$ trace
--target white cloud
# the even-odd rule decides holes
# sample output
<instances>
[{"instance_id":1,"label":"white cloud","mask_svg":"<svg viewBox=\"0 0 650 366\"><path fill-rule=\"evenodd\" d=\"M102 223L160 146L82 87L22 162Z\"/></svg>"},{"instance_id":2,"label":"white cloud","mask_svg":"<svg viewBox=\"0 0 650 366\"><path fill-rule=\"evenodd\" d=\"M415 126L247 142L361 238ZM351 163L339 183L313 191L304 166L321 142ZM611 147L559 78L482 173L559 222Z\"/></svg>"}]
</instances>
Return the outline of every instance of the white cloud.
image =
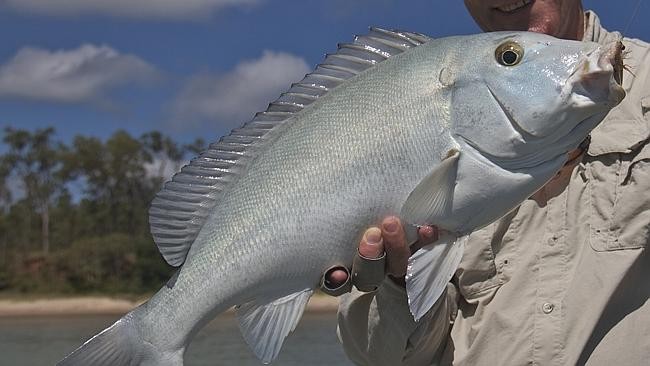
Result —
<instances>
[{"instance_id":1,"label":"white cloud","mask_svg":"<svg viewBox=\"0 0 650 366\"><path fill-rule=\"evenodd\" d=\"M173 175L179 171L181 167L189 163L189 161L185 160L176 161L168 158L155 157L150 163L145 163L144 167L147 177L154 178L162 178L163 181L169 181L173 176Z\"/></svg>"},{"instance_id":2,"label":"white cloud","mask_svg":"<svg viewBox=\"0 0 650 366\"><path fill-rule=\"evenodd\" d=\"M189 78L172 105L173 120L178 124L188 128L188 123L195 126L204 121L226 122L226 127L236 127L251 119L255 112L266 110L268 103L278 98L280 94L288 89L291 83L301 80L311 69L304 59L287 53L270 51L265 51L259 59L241 62L229 73L222 75L203 73Z\"/></svg>"},{"instance_id":3,"label":"white cloud","mask_svg":"<svg viewBox=\"0 0 650 366\"><path fill-rule=\"evenodd\" d=\"M27 47L20 49L13 58L0 67L0 97L39 100L63 103L74 103L105 100L107 91L117 86L132 83L145 83L155 80L158 74L154 67L136 56L120 53L107 46L96 46L87 44L72 50L49 51L43 49Z\"/></svg>"},{"instance_id":4,"label":"white cloud","mask_svg":"<svg viewBox=\"0 0 650 366\"><path fill-rule=\"evenodd\" d=\"M183 19L205 18L211 14L226 7L253 5L263 0L3 0L0 4L18 11L45 15L66 16L71 16L83 14L96 14L120 17L168 19L178 20Z\"/></svg>"},{"instance_id":5,"label":"white cloud","mask_svg":"<svg viewBox=\"0 0 650 366\"><path fill-rule=\"evenodd\" d=\"M19 177L14 174L10 174L6 179L4 183L5 186L1 195L0 196L0 210L4 208L3 206L7 204L6 208L7 207L12 203L25 197L25 192L24 183ZM8 196L6 195L8 192ZM4 200L7 199L7 201Z\"/></svg>"}]
</instances>

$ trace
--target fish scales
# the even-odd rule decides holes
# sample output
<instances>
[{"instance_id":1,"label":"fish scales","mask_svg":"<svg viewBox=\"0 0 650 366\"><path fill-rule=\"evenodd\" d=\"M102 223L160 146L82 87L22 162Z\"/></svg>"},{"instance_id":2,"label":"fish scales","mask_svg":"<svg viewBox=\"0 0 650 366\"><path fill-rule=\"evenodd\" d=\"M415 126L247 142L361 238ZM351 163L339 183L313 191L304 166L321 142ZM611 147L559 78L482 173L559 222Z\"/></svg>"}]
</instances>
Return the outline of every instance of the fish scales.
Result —
<instances>
[{"instance_id":1,"label":"fish scales","mask_svg":"<svg viewBox=\"0 0 650 366\"><path fill-rule=\"evenodd\" d=\"M317 284L319 275L310 269L328 267L337 263L350 264L355 248L353 244L362 230L387 213L398 213L401 204L416 183L428 172L430 164L425 157L437 159L452 147L452 141L444 139L444 124L438 129L432 129L429 121L448 118L445 104L449 102L436 76L437 55L424 48L420 52L399 55L347 84L347 88L335 89L297 116L287 122L282 134L250 168L211 215L192 247L172 292L177 289L204 295L206 307L199 314L209 313L219 297L229 298L226 308L246 301L244 294L254 294L259 290L240 286L230 291L212 283L235 283L222 276L229 273L240 273L236 259L259 273L247 273L259 287L262 278L285 275L286 269L291 269L293 285L284 290L287 294ZM421 72L412 72L399 79L385 77L403 71L404 67L433 69L423 78ZM427 98L427 103L418 102L402 92L415 86L426 93L415 98ZM187 297L188 303L179 306L195 306L196 296ZM396 99L399 105L419 107L394 109ZM440 103L429 103L433 94ZM382 143L390 139L399 141L391 144ZM299 258L313 258L312 260L296 262ZM191 324L198 321L189 319L183 322ZM326 246L321 244L334 242L335 246ZM332 227L345 228L331 231ZM243 295L232 296L237 291Z\"/></svg>"}]
</instances>

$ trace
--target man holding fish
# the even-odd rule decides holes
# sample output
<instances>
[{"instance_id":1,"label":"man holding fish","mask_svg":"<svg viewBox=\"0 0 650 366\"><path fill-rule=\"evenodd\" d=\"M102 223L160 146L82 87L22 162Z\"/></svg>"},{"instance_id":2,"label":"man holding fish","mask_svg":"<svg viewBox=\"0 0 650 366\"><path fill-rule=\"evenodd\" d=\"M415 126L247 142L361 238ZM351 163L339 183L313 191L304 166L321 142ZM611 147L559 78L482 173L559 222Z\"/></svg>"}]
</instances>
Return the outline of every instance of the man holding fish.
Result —
<instances>
[{"instance_id":1,"label":"man holding fish","mask_svg":"<svg viewBox=\"0 0 650 366\"><path fill-rule=\"evenodd\" d=\"M377 227L369 228L361 239L352 277L365 279L360 288L377 291L365 292L355 291L343 296L339 312L339 334L348 356L359 365L420 365L439 364L469 365L580 364L607 365L645 365L650 357L650 257L647 252L650 237L650 45L640 40L623 38L625 71L623 86L628 95L591 134L591 138L570 154L564 168L545 186L516 209L495 223L471 234L459 267L442 297L417 323L411 314L404 286L408 258L411 254L408 227L396 217L388 217ZM524 30L548 34L559 38L609 43L622 35L603 29L595 13L583 10L581 0L464 0L469 12L483 31ZM336 269L327 273L325 282L334 287L348 280L347 271ZM434 241L438 235L434 227L418 228L419 243ZM368 278L383 278L383 261L372 261L384 256L386 279L368 284Z\"/></svg>"},{"instance_id":2,"label":"man holding fish","mask_svg":"<svg viewBox=\"0 0 650 366\"><path fill-rule=\"evenodd\" d=\"M328 289L352 278L358 288L377 291L344 297L339 331L349 355L360 364L382 365L447 363L496 364L610 363L623 357L627 364L641 364L648 356L647 322L647 270L648 193L650 189L647 106L647 44L626 39L629 55L627 62L634 74L621 85L623 68L621 35L602 30L594 13L583 14L579 1L520 1L488 7L481 1L466 1L469 8L484 29L530 29L566 38L596 40L601 43L569 41L531 32L504 32L434 39L421 34L376 29L345 44L247 124L214 143L173 177L155 198L149 211L152 235L165 261L179 270L154 296L90 339L60 362L59 366L98 365L182 366L185 351L198 331L215 316L234 306L242 336L263 364L275 360L287 335L297 326L306 305L324 274ZM357 251L357 235L380 219L398 211L405 227L394 217L367 232ZM410 256L407 237L417 238L418 224L422 243L439 237ZM391 279L385 279L381 258L385 248ZM342 264L353 266L352 277L335 265ZM592 142L580 144L593 129ZM478 230L503 216L497 224Z\"/></svg>"}]
</instances>

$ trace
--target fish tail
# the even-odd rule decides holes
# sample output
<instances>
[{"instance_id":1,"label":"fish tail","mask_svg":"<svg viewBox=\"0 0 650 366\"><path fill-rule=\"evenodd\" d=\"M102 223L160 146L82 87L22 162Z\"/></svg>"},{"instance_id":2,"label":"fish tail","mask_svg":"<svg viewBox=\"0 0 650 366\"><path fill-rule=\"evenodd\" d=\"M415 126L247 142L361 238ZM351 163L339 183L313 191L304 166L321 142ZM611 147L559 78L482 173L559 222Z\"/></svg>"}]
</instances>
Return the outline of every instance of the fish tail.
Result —
<instances>
[{"instance_id":1,"label":"fish tail","mask_svg":"<svg viewBox=\"0 0 650 366\"><path fill-rule=\"evenodd\" d=\"M89 365L98 366L151 366L155 365L166 366L182 366L184 349L173 352L161 352L152 344L143 340L138 331L134 311L126 315L104 330L90 339L57 364L57 366L85 366Z\"/></svg>"}]
</instances>

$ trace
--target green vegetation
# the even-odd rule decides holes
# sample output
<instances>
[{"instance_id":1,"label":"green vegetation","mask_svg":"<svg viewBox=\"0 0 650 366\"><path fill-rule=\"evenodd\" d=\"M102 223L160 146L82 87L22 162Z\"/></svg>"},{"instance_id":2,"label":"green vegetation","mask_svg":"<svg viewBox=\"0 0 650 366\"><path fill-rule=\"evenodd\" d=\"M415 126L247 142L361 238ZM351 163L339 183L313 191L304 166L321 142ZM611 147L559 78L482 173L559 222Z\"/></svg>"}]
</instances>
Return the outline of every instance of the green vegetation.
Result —
<instances>
[{"instance_id":1,"label":"green vegetation","mask_svg":"<svg viewBox=\"0 0 650 366\"><path fill-rule=\"evenodd\" d=\"M150 132L136 139L123 131L118 131L105 141L92 137L76 136L70 146L54 140L55 132L53 128L33 131L5 128L3 138L5 154L0 155L0 293L71 294L107 293L116 294L138 294L154 291L169 278L173 270L162 260L149 234L148 219L148 206L163 183L165 172L178 169L184 157L202 150L205 143L200 139L189 145L180 145L158 132Z\"/></svg>"}]
</instances>

